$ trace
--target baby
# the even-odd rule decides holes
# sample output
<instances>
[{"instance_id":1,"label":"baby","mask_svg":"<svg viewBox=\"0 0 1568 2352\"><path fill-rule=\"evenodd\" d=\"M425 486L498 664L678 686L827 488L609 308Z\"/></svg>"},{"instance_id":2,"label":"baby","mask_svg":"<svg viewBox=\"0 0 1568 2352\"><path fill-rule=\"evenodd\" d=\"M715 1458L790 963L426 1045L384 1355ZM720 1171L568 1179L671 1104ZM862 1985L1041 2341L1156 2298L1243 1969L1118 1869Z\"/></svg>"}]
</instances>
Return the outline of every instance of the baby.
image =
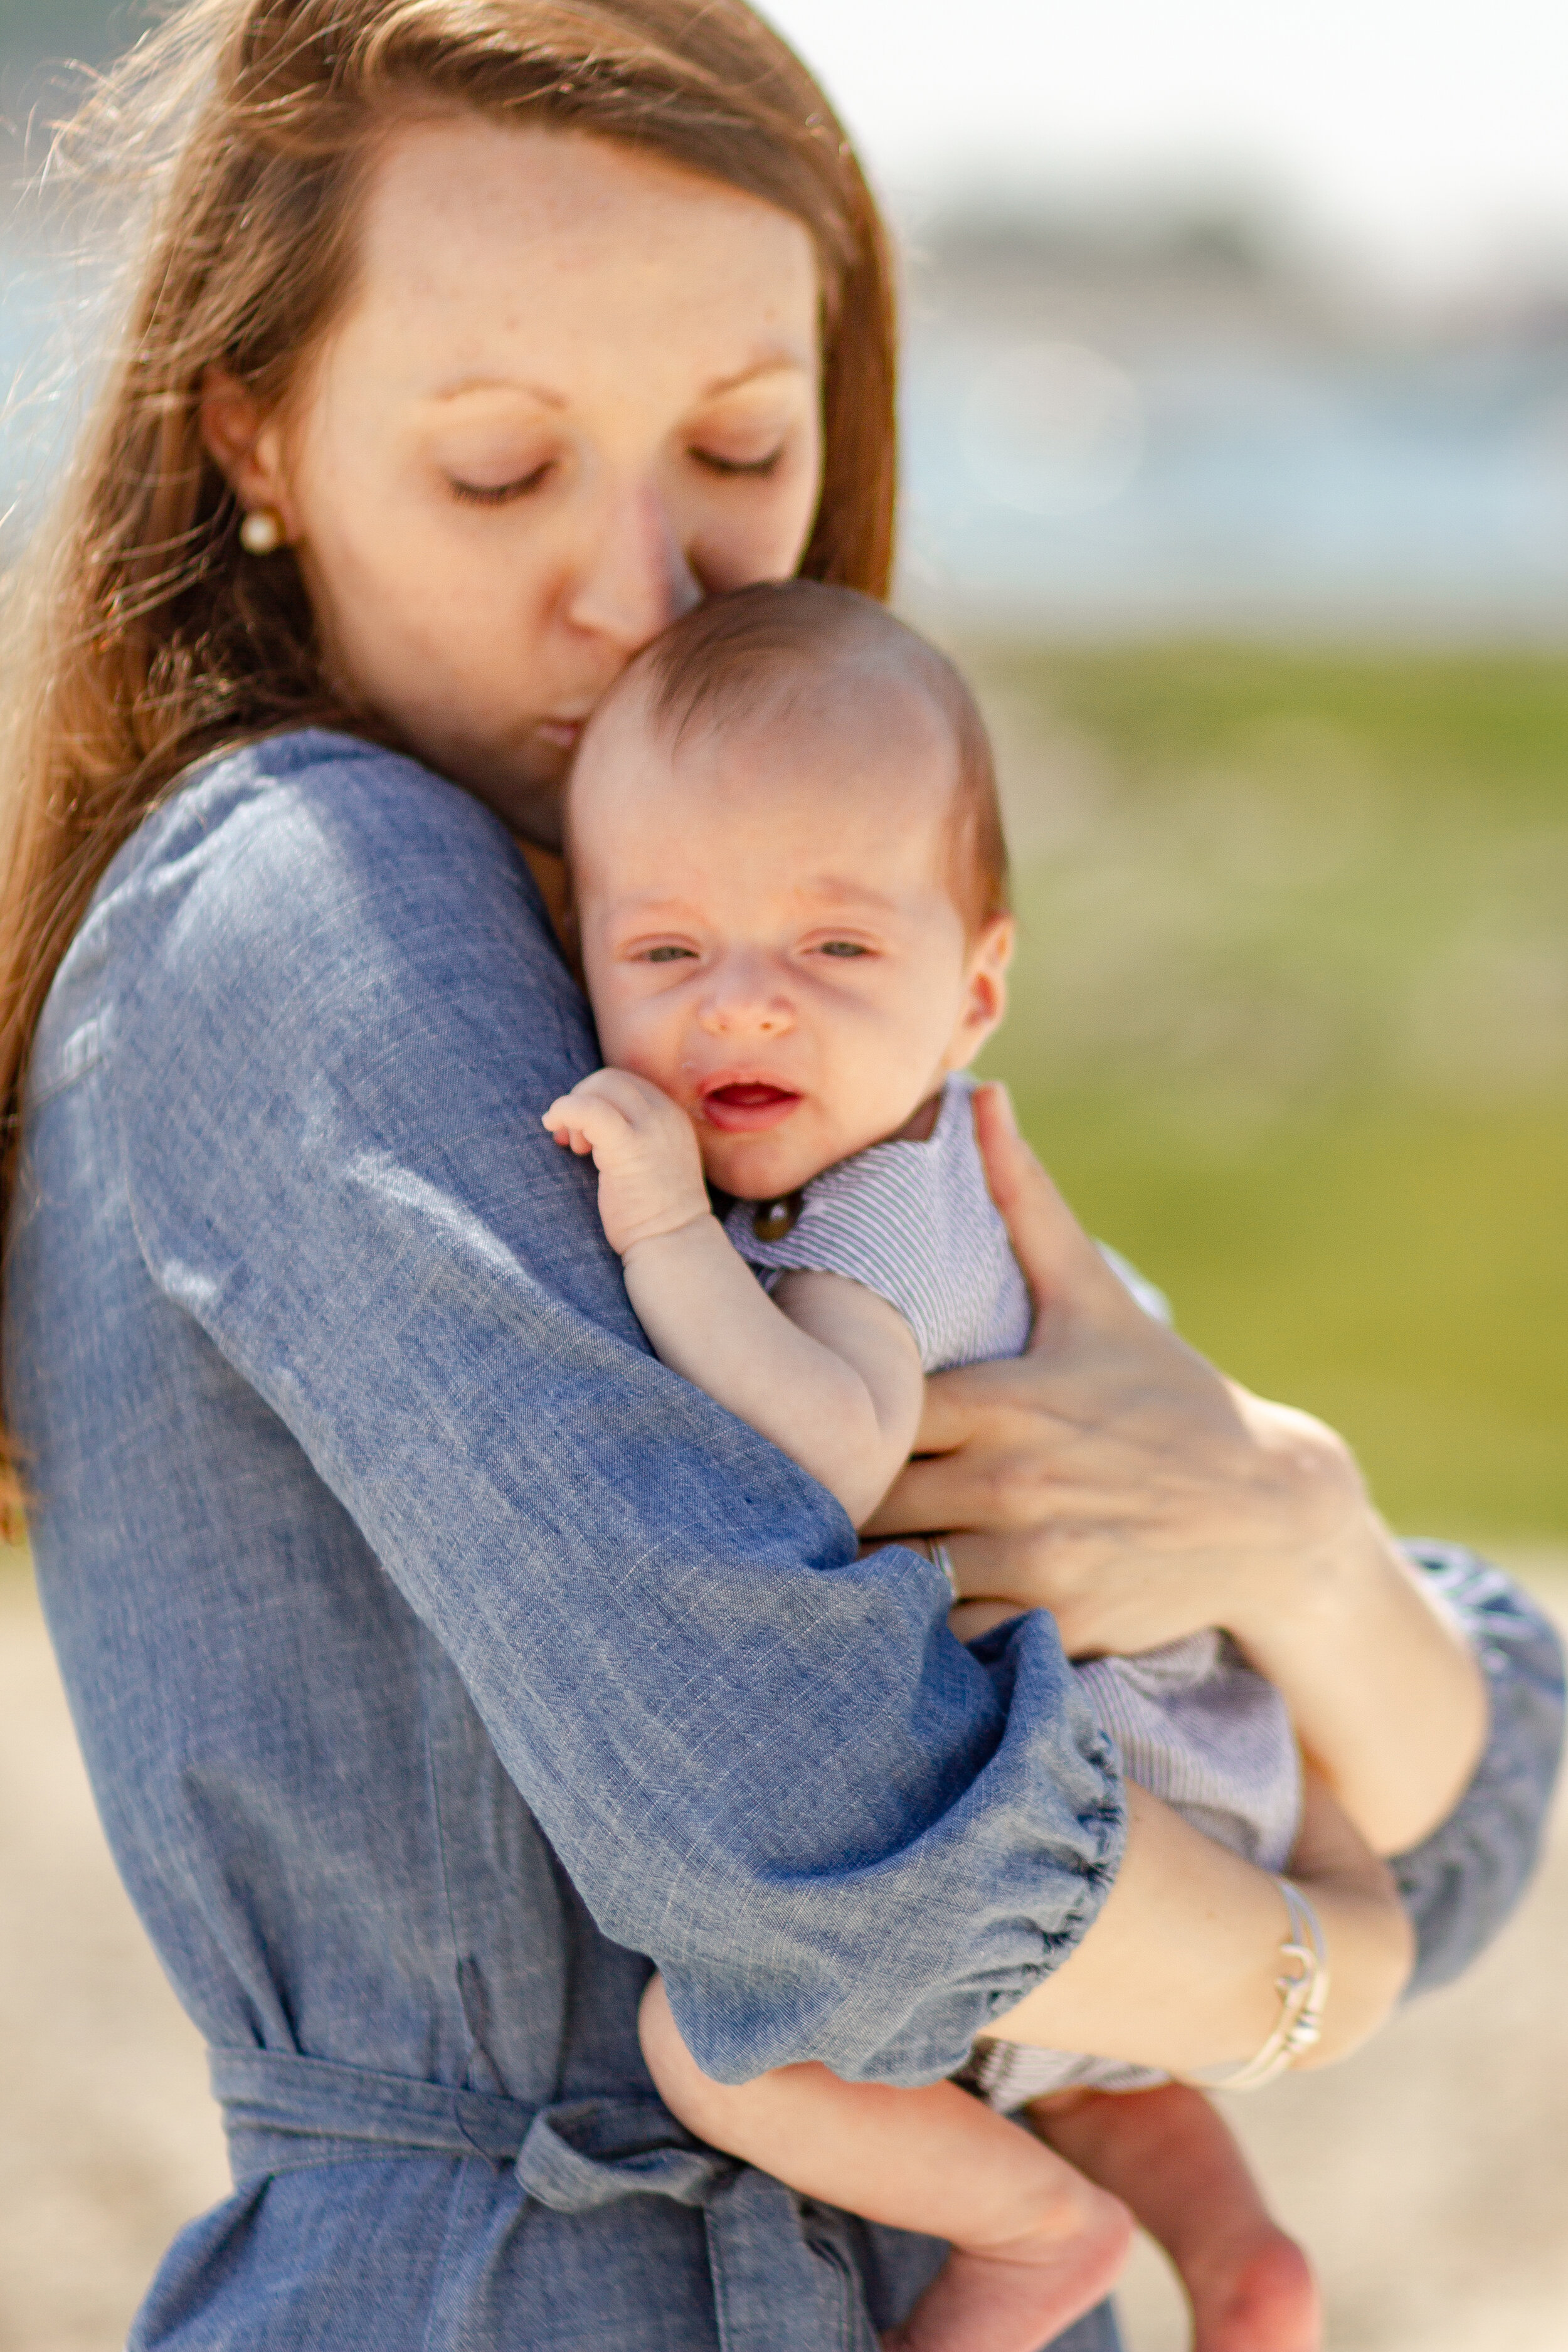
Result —
<instances>
[{"instance_id":1,"label":"baby","mask_svg":"<svg viewBox=\"0 0 1568 2352\"><path fill-rule=\"evenodd\" d=\"M649 646L600 706L578 751L566 827L578 944L607 1064L544 1113L557 1141L596 1160L601 1213L637 1315L660 1358L781 1447L836 1495L857 1525L869 1516L910 1452L927 1370L1019 1352L1028 1339L1032 1305L986 1185L974 1118L996 1115L962 1074L1002 1018L1013 929L991 754L975 705L952 665L880 608L848 592L797 582L712 600ZM913 2092L844 2083L818 2066L789 2067L737 2088L710 2083L689 2058L657 1978L643 2008L644 2050L663 2097L690 2129L817 2200L952 2242L952 2255L896 2338L913 2352L1033 2352L1104 2295L1125 2259L1131 2208L1173 2255L1193 2305L1198 2352L1310 2352L1318 2338L1315 2294L1303 2256L1269 2219L1228 2131L1199 2092L1135 2068L992 2041L978 2044L960 2081ZM1077 1671L1127 1770L1207 1832L1275 1872L1288 1860L1300 1813L1299 1758L1281 1699L1215 1633L1131 1659L1095 1661ZM952 1613L961 1638L984 1624L973 1603Z\"/></svg>"}]
</instances>

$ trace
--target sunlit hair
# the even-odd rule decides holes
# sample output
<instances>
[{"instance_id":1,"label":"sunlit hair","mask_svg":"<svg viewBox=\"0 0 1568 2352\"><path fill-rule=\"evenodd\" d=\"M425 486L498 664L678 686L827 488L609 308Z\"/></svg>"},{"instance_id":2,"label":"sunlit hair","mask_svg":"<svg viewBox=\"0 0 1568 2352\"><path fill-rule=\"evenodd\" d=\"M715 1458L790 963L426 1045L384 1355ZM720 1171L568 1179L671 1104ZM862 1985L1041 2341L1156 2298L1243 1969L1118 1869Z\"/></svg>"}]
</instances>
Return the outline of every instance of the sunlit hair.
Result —
<instances>
[{"instance_id":1,"label":"sunlit hair","mask_svg":"<svg viewBox=\"0 0 1568 2352\"><path fill-rule=\"evenodd\" d=\"M3 632L10 682L0 737L0 1213L8 1200L29 1044L53 974L105 866L147 810L195 759L220 745L310 720L385 734L374 714L335 706L322 678L310 607L291 556L248 562L238 548L239 509L198 431L203 376L219 363L266 408L285 401L343 308L353 277L360 203L382 140L402 121L447 109L597 135L710 177L792 214L813 236L823 284L825 481L803 573L882 596L890 571L894 497L894 319L887 242L860 169L822 91L787 47L742 0L188 0L106 83L63 140L63 165L118 171L142 223L100 393L56 508L11 590Z\"/></svg>"},{"instance_id":2,"label":"sunlit hair","mask_svg":"<svg viewBox=\"0 0 1568 2352\"><path fill-rule=\"evenodd\" d=\"M687 736L710 731L720 740L755 726L806 724L829 687L841 682L862 705L879 695L918 693L948 729L953 750L953 790L949 824L950 887L970 937L1008 908L1008 864L991 741L973 694L955 666L931 643L869 598L847 588L805 580L752 586L712 597L668 628L636 657L599 708L605 718L626 698L642 695L654 731L677 748Z\"/></svg>"}]
</instances>

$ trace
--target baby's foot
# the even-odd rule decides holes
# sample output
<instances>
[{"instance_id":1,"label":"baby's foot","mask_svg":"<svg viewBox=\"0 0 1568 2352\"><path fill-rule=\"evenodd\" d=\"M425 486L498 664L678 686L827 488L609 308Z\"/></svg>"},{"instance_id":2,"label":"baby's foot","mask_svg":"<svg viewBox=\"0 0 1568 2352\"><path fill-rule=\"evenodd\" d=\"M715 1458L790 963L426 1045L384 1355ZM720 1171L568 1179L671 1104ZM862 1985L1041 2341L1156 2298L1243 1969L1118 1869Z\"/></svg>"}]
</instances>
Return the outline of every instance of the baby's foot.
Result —
<instances>
[{"instance_id":1,"label":"baby's foot","mask_svg":"<svg viewBox=\"0 0 1568 2352\"><path fill-rule=\"evenodd\" d=\"M1181 2273L1194 2314L1194 2352L1321 2352L1322 2339L1320 2299L1310 2264L1299 2245L1272 2222L1263 2221L1238 2235L1206 2245L1181 2264Z\"/></svg>"},{"instance_id":2,"label":"baby's foot","mask_svg":"<svg viewBox=\"0 0 1568 2352\"><path fill-rule=\"evenodd\" d=\"M1037 2352L1110 2293L1124 2263L1133 2233L1131 2217L1120 2200L1075 2176L1069 2195L1033 2233L993 2245L954 2247L943 2267L902 2326L883 2336L884 2352Z\"/></svg>"}]
</instances>

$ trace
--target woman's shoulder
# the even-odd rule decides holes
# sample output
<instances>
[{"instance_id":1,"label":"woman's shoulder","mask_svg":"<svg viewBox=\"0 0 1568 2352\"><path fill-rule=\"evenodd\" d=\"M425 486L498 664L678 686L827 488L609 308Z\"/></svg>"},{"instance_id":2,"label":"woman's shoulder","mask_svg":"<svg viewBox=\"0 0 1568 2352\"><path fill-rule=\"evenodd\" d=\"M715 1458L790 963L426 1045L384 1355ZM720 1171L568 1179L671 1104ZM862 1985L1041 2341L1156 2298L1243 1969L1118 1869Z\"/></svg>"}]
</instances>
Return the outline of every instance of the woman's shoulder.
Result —
<instances>
[{"instance_id":1,"label":"woman's shoulder","mask_svg":"<svg viewBox=\"0 0 1568 2352\"><path fill-rule=\"evenodd\" d=\"M189 1052L195 1032L237 1039L260 1023L276 1045L291 1019L321 1045L339 1027L369 1046L380 1025L395 1028L422 1005L513 992L537 1013L557 999L555 1027L573 1026L574 992L532 879L502 824L469 793L397 752L344 733L301 729L213 754L188 772L140 825L108 870L59 971L40 1025L40 1067L47 1067L49 1040L92 1016L159 1058L173 1040Z\"/></svg>"},{"instance_id":2,"label":"woman's shoulder","mask_svg":"<svg viewBox=\"0 0 1568 2352\"><path fill-rule=\"evenodd\" d=\"M346 733L311 728L272 735L212 754L187 772L142 823L108 868L66 963L98 965L111 952L123 971L150 953L163 969L210 957L282 973L301 954L310 960L353 932L361 949L450 932L458 915L480 937L500 926L548 945L547 923L531 880L503 824L470 793L401 753Z\"/></svg>"},{"instance_id":3,"label":"woman's shoulder","mask_svg":"<svg viewBox=\"0 0 1568 2352\"><path fill-rule=\"evenodd\" d=\"M318 868L348 857L355 864L373 866L380 853L434 852L493 854L508 841L503 825L473 796L403 753L346 732L311 727L273 734L213 752L185 772L132 835L105 876L104 891L111 891L132 876L202 856L208 864L239 857L264 862L268 852L286 857L289 846L314 851Z\"/></svg>"}]
</instances>

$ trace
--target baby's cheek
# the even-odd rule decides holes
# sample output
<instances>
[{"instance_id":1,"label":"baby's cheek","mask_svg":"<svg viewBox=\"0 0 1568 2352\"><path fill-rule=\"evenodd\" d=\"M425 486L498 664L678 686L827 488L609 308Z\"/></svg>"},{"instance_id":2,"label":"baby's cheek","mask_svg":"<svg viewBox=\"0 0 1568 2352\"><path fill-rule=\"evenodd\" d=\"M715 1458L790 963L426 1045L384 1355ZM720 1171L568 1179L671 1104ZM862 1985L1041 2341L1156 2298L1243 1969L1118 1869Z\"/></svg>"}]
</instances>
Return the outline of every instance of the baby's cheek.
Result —
<instances>
[{"instance_id":1,"label":"baby's cheek","mask_svg":"<svg viewBox=\"0 0 1568 2352\"><path fill-rule=\"evenodd\" d=\"M634 1034L621 1036L613 1054L608 1049L608 1041L603 1040L606 1047L606 1061L654 1085L686 1108L690 1108L690 1088L682 1085L679 1054L659 1050L658 1041Z\"/></svg>"},{"instance_id":2,"label":"baby's cheek","mask_svg":"<svg viewBox=\"0 0 1568 2352\"><path fill-rule=\"evenodd\" d=\"M679 1045L666 1026L634 1005L616 1002L613 996L595 998L595 1019L605 1066L630 1071L679 1099Z\"/></svg>"}]
</instances>

